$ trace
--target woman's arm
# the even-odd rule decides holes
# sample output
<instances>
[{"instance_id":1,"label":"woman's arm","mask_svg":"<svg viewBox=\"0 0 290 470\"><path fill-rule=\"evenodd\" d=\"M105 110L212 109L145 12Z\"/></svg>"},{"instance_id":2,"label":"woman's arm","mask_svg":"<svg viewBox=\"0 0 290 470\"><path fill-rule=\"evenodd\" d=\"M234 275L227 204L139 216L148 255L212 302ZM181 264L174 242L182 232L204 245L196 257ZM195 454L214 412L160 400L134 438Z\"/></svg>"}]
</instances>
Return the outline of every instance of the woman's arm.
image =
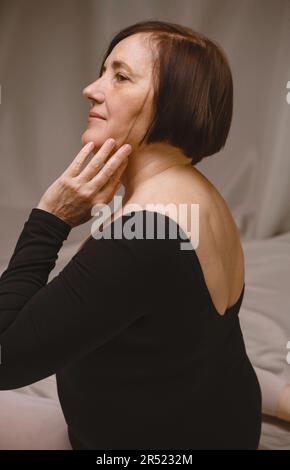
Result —
<instances>
[{"instance_id":1,"label":"woman's arm","mask_svg":"<svg viewBox=\"0 0 290 470\"><path fill-rule=\"evenodd\" d=\"M64 242L67 238L72 228L65 222L59 218L48 212L38 208L33 208L28 219L25 223L7 268L2 274L0 280L0 335L15 320L18 314L25 305L47 282L50 273L54 267L58 257L58 253Z\"/></svg>"},{"instance_id":2,"label":"woman's arm","mask_svg":"<svg viewBox=\"0 0 290 470\"><path fill-rule=\"evenodd\" d=\"M138 290L144 285L144 263L138 263L133 254L134 244L139 241L112 238L90 239L81 251L75 254L62 271L47 284L48 274L54 266L58 251L69 232L70 228L65 222L44 210L34 208L25 224L7 269L0 278L0 337L1 353L0 376L0 390L15 389L35 382L56 373L73 361L77 360L108 341L121 332L133 322L145 314L146 310L142 308L142 296ZM148 259L149 268L152 260ZM158 257L158 252L153 254Z\"/></svg>"}]
</instances>

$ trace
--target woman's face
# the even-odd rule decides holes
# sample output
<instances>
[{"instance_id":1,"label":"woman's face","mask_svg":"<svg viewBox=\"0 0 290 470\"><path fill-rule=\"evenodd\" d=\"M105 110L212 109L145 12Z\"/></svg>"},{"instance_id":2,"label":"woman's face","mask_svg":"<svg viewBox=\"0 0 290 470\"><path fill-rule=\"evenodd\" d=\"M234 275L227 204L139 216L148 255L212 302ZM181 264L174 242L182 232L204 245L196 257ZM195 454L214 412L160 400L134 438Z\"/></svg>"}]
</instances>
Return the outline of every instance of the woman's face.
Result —
<instances>
[{"instance_id":1,"label":"woman's face","mask_svg":"<svg viewBox=\"0 0 290 470\"><path fill-rule=\"evenodd\" d=\"M145 41L149 33L138 33L125 38L117 44L106 59L101 76L95 81L90 84L83 90L83 94L91 101L92 105L90 110L101 115L104 119L89 117L87 129L82 135L83 145L90 141L95 142L95 150L101 147L107 138L112 137L116 140L116 149L125 143L131 143L133 152L146 132L152 117L153 84L152 79L152 54L151 50ZM114 64L114 61L124 62L124 64Z\"/></svg>"}]
</instances>

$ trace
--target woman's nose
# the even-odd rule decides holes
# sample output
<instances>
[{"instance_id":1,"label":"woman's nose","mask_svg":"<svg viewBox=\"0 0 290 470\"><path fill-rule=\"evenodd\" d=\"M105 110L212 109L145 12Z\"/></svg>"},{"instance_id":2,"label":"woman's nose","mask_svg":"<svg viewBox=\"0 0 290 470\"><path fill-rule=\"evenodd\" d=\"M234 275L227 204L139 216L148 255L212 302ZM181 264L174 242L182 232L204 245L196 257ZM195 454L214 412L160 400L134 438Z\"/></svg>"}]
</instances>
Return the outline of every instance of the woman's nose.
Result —
<instances>
[{"instance_id":1,"label":"woman's nose","mask_svg":"<svg viewBox=\"0 0 290 470\"><path fill-rule=\"evenodd\" d=\"M90 86L86 86L82 91L83 96L87 97L88 99L90 92Z\"/></svg>"},{"instance_id":2,"label":"woman's nose","mask_svg":"<svg viewBox=\"0 0 290 470\"><path fill-rule=\"evenodd\" d=\"M105 97L103 92L100 89L98 83L98 81L95 81L87 86L83 89L82 93L85 97L89 99L93 99L96 101L103 101Z\"/></svg>"}]
</instances>

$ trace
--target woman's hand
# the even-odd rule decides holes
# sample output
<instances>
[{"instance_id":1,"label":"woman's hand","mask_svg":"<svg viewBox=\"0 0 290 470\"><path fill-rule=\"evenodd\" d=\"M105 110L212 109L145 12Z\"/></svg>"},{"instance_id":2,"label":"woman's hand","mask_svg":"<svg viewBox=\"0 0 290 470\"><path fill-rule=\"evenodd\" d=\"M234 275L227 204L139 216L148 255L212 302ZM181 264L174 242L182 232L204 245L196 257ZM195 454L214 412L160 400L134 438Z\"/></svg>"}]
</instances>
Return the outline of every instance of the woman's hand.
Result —
<instances>
[{"instance_id":1,"label":"woman's hand","mask_svg":"<svg viewBox=\"0 0 290 470\"><path fill-rule=\"evenodd\" d=\"M83 147L69 166L64 172L47 190L42 197L37 207L47 211L55 215L73 227L83 224L92 218L91 211L92 207L98 204L106 204L110 202L120 185L120 178L128 162L128 156L131 151L131 145L127 148L121 147L109 158L110 152L115 148L115 140L111 144L109 138L97 152L86 167L81 172L81 167L93 149L94 143L90 142Z\"/></svg>"}]
</instances>

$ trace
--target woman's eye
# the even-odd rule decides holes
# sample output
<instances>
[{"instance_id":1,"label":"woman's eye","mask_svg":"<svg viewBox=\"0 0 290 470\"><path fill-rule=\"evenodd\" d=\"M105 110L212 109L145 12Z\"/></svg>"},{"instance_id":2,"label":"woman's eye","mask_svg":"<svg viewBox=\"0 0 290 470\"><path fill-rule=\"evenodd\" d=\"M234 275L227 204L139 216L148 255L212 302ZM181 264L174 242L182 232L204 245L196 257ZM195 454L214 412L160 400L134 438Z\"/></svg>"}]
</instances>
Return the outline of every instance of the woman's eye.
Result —
<instances>
[{"instance_id":1,"label":"woman's eye","mask_svg":"<svg viewBox=\"0 0 290 470\"><path fill-rule=\"evenodd\" d=\"M122 80L121 81L127 80L129 79L125 76L119 73L118 74L117 72L116 77L120 77Z\"/></svg>"},{"instance_id":2,"label":"woman's eye","mask_svg":"<svg viewBox=\"0 0 290 470\"><path fill-rule=\"evenodd\" d=\"M122 81L129 80L129 78L119 73L116 73L115 76L120 78L121 79L117 81ZM104 66L100 74L100 78L106 70Z\"/></svg>"}]
</instances>

